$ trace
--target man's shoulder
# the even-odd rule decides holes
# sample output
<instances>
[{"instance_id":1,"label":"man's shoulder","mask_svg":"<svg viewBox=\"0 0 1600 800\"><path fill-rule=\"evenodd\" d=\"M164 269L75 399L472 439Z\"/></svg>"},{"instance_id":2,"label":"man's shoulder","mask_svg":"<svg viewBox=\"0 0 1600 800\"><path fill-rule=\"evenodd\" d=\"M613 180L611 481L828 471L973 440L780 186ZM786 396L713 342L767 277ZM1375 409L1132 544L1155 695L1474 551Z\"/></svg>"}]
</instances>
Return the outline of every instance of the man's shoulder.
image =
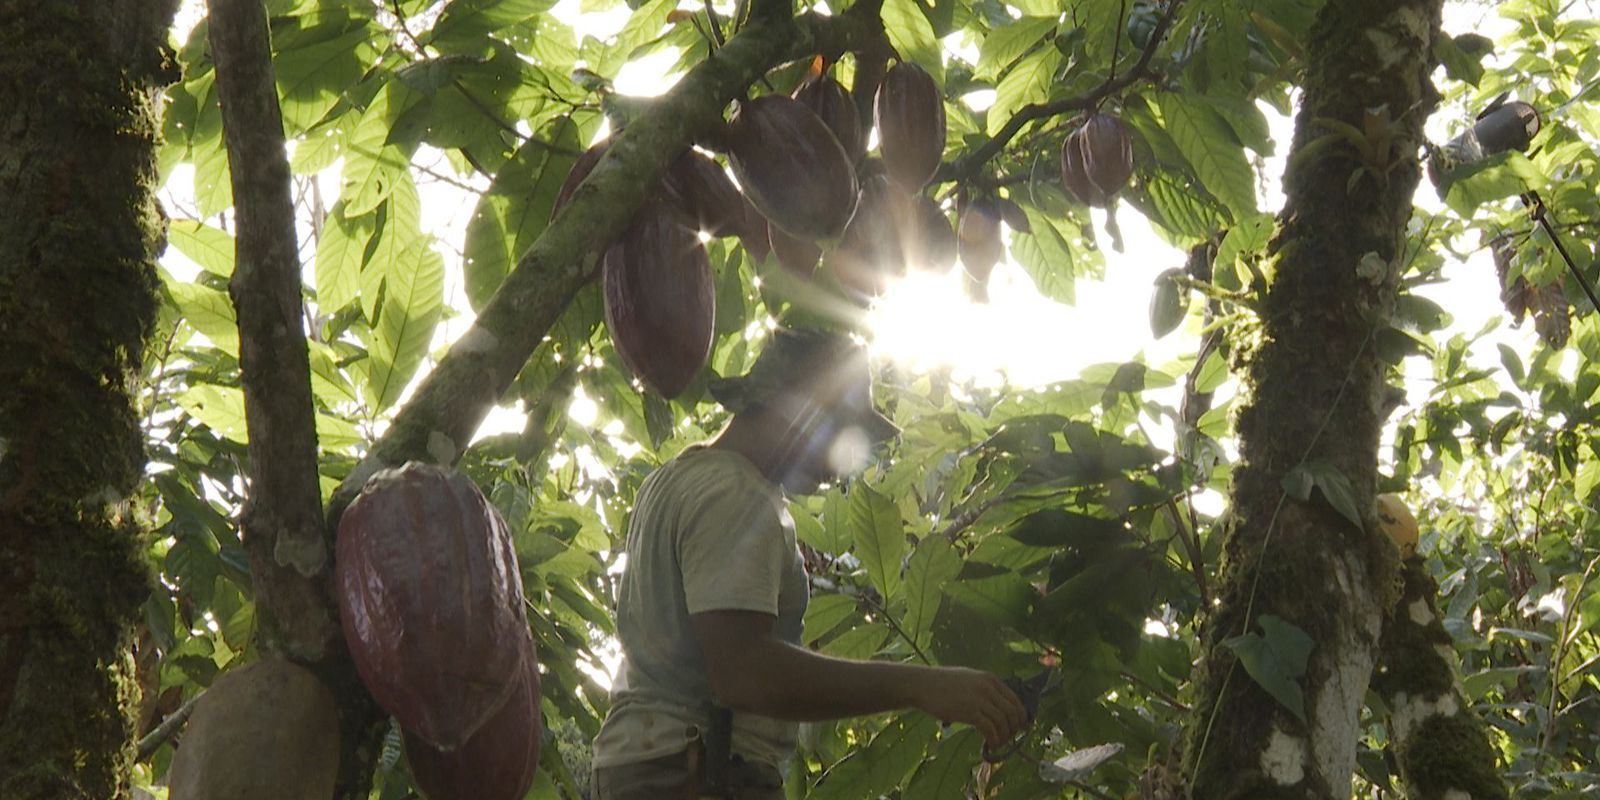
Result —
<instances>
[{"instance_id":1,"label":"man's shoulder","mask_svg":"<svg viewBox=\"0 0 1600 800\"><path fill-rule=\"evenodd\" d=\"M753 491L767 493L771 486L749 460L739 453L713 447L699 446L687 449L670 459L657 470L657 480L684 484L688 488L704 491Z\"/></svg>"}]
</instances>

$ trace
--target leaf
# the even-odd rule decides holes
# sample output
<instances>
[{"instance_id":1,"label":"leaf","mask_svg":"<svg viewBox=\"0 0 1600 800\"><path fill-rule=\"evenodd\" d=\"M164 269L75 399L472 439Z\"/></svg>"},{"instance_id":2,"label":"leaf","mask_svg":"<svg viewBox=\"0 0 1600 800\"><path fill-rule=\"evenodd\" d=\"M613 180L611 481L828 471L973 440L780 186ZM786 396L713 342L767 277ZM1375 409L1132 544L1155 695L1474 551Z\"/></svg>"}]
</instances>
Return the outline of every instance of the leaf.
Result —
<instances>
[{"instance_id":1,"label":"leaf","mask_svg":"<svg viewBox=\"0 0 1600 800\"><path fill-rule=\"evenodd\" d=\"M1182 270L1174 268L1164 272L1156 278L1149 311L1151 329L1155 338L1161 338L1179 327L1185 318L1189 299L1187 290L1179 286L1175 278L1182 274Z\"/></svg>"},{"instance_id":2,"label":"leaf","mask_svg":"<svg viewBox=\"0 0 1600 800\"><path fill-rule=\"evenodd\" d=\"M979 58L973 77L983 80L995 78L1014 61L1032 48L1045 42L1046 37L1055 31L1058 24L1057 18L1046 16L1024 16L1008 24L993 28L984 38L979 50Z\"/></svg>"},{"instance_id":3,"label":"leaf","mask_svg":"<svg viewBox=\"0 0 1600 800\"><path fill-rule=\"evenodd\" d=\"M959 580L946 585L944 590L951 598L997 623L1012 627L1020 625L1027 616L1032 599L1036 596L1036 592L1028 582L1016 573L1008 571L991 577Z\"/></svg>"},{"instance_id":4,"label":"leaf","mask_svg":"<svg viewBox=\"0 0 1600 800\"><path fill-rule=\"evenodd\" d=\"M855 599L839 594L827 594L811 598L803 619L802 642L808 645L815 642L831 632L846 620L856 615L857 605Z\"/></svg>"},{"instance_id":5,"label":"leaf","mask_svg":"<svg viewBox=\"0 0 1600 800\"><path fill-rule=\"evenodd\" d=\"M987 112L986 120L987 132L992 136L1005 126L1013 114L1027 105L1045 100L1048 96L1055 72L1061 62L1062 54L1053 47L1045 47L1031 53L1025 57L996 84L996 99Z\"/></svg>"},{"instance_id":6,"label":"leaf","mask_svg":"<svg viewBox=\"0 0 1600 800\"><path fill-rule=\"evenodd\" d=\"M1074 751L1052 762L1040 764L1040 777L1047 782L1061 784L1082 781L1095 769L1123 751L1126 747L1121 743L1106 743Z\"/></svg>"},{"instance_id":7,"label":"leaf","mask_svg":"<svg viewBox=\"0 0 1600 800\"><path fill-rule=\"evenodd\" d=\"M430 248L419 245L413 249L407 263L389 275L388 286L374 333L375 341L369 354L366 384L363 388L373 414L379 413L396 403L430 347L434 330L442 314L443 304L444 265L442 257Z\"/></svg>"},{"instance_id":8,"label":"leaf","mask_svg":"<svg viewBox=\"0 0 1600 800\"><path fill-rule=\"evenodd\" d=\"M243 394L240 389L209 384L194 384L176 398L177 404L220 436L241 444L247 443L247 435Z\"/></svg>"},{"instance_id":9,"label":"leaf","mask_svg":"<svg viewBox=\"0 0 1600 800\"><path fill-rule=\"evenodd\" d=\"M1089 516L1081 513L1052 508L1033 513L1019 522L1009 533L1009 537L1029 546L1052 548L1091 545L1106 542L1126 541L1128 533L1121 522Z\"/></svg>"},{"instance_id":10,"label":"leaf","mask_svg":"<svg viewBox=\"0 0 1600 800\"><path fill-rule=\"evenodd\" d=\"M1358 528L1362 527L1362 516L1360 507L1356 500L1355 492L1348 479L1337 467L1327 461L1315 460L1307 464L1317 486L1333 508Z\"/></svg>"},{"instance_id":11,"label":"leaf","mask_svg":"<svg viewBox=\"0 0 1600 800\"><path fill-rule=\"evenodd\" d=\"M982 745L981 736L975 729L969 728L945 736L934 750L932 756L919 768L902 796L919 800L965 800L967 785L971 782L972 772L981 758Z\"/></svg>"},{"instance_id":12,"label":"leaf","mask_svg":"<svg viewBox=\"0 0 1600 800\"><path fill-rule=\"evenodd\" d=\"M340 195L346 206L345 215L359 215L375 209L393 190L401 175L409 170L410 154L399 146L388 142L395 121L412 101L412 92L402 81L390 80L379 91L360 118L347 140Z\"/></svg>"},{"instance_id":13,"label":"leaf","mask_svg":"<svg viewBox=\"0 0 1600 800\"><path fill-rule=\"evenodd\" d=\"M162 273L167 280L167 288L184 320L211 341L214 346L230 355L237 357L239 350L239 337L234 308L227 294L198 284L179 282Z\"/></svg>"},{"instance_id":14,"label":"leaf","mask_svg":"<svg viewBox=\"0 0 1600 800\"><path fill-rule=\"evenodd\" d=\"M897 717L874 736L866 746L858 749L830 769L817 786L808 796L812 800L847 800L884 795L899 787L923 759L925 751L938 731L938 726L933 717L918 712L908 712Z\"/></svg>"},{"instance_id":15,"label":"leaf","mask_svg":"<svg viewBox=\"0 0 1600 800\"><path fill-rule=\"evenodd\" d=\"M314 275L318 310L324 314L332 314L349 305L359 295L361 270L366 249L375 229L376 219L373 214L348 216L344 212L345 204L340 200L328 217L317 245Z\"/></svg>"},{"instance_id":16,"label":"leaf","mask_svg":"<svg viewBox=\"0 0 1600 800\"><path fill-rule=\"evenodd\" d=\"M1548 181L1521 152L1509 151L1466 165L1446 173L1445 180L1448 185L1444 199L1451 209L1463 217L1470 217L1479 206L1510 197L1517 196L1532 189L1540 189Z\"/></svg>"},{"instance_id":17,"label":"leaf","mask_svg":"<svg viewBox=\"0 0 1600 800\"><path fill-rule=\"evenodd\" d=\"M222 136L218 135L211 139L196 139L191 155L194 170L193 183L197 213L202 217L215 216L232 205L232 190L229 172L229 163Z\"/></svg>"},{"instance_id":18,"label":"leaf","mask_svg":"<svg viewBox=\"0 0 1600 800\"><path fill-rule=\"evenodd\" d=\"M855 553L865 567L872 582L882 594L886 602L898 596L902 580L900 572L901 560L907 546L901 518L895 504L886 497L861 483L851 488L849 500L849 523L855 543Z\"/></svg>"},{"instance_id":19,"label":"leaf","mask_svg":"<svg viewBox=\"0 0 1600 800\"><path fill-rule=\"evenodd\" d=\"M1315 479L1305 463L1297 465L1286 474L1281 481L1281 485L1288 497L1301 502L1310 502L1311 494L1315 484Z\"/></svg>"},{"instance_id":20,"label":"leaf","mask_svg":"<svg viewBox=\"0 0 1600 800\"><path fill-rule=\"evenodd\" d=\"M355 85L377 60L378 52L375 42L381 40L369 23L334 38L303 46L283 49L273 57L272 67L279 94L286 135L292 137L310 128L337 104L346 90Z\"/></svg>"},{"instance_id":21,"label":"leaf","mask_svg":"<svg viewBox=\"0 0 1600 800\"><path fill-rule=\"evenodd\" d=\"M1300 720L1305 722L1304 695L1298 681L1304 675L1314 641L1304 630L1273 615L1262 615L1258 620L1265 637L1252 632L1224 640L1223 644L1235 653L1249 675L1270 695Z\"/></svg>"},{"instance_id":22,"label":"leaf","mask_svg":"<svg viewBox=\"0 0 1600 800\"><path fill-rule=\"evenodd\" d=\"M1449 36L1436 36L1433 43L1432 54L1446 69L1447 75L1452 79L1464 82L1477 87L1485 71L1480 61L1482 53L1475 57L1464 50L1458 45L1455 39Z\"/></svg>"},{"instance_id":23,"label":"leaf","mask_svg":"<svg viewBox=\"0 0 1600 800\"><path fill-rule=\"evenodd\" d=\"M943 594L943 587L961 572L962 559L943 536L931 533L918 544L909 562L906 583L906 611L902 627L919 647L926 646Z\"/></svg>"},{"instance_id":24,"label":"leaf","mask_svg":"<svg viewBox=\"0 0 1600 800\"><path fill-rule=\"evenodd\" d=\"M1012 250L1017 262L1032 279L1037 290L1050 299L1069 305L1075 302L1075 273L1072 249L1050 218L1033 208L1026 208L1025 212L1032 228L1032 234L1014 234Z\"/></svg>"},{"instance_id":25,"label":"leaf","mask_svg":"<svg viewBox=\"0 0 1600 800\"><path fill-rule=\"evenodd\" d=\"M555 3L550 0L452 0L444 8L433 30L433 36L441 45L448 46L443 40L457 40L463 43L527 20L551 8Z\"/></svg>"},{"instance_id":26,"label":"leaf","mask_svg":"<svg viewBox=\"0 0 1600 800\"><path fill-rule=\"evenodd\" d=\"M1195 172L1204 188L1229 208L1235 219L1243 219L1256 213L1254 174L1236 137L1227 123L1201 99L1184 94L1164 92L1157 96L1165 127Z\"/></svg>"},{"instance_id":27,"label":"leaf","mask_svg":"<svg viewBox=\"0 0 1600 800\"><path fill-rule=\"evenodd\" d=\"M904 59L915 62L929 72L939 84L943 82L942 47L918 0L884 0L881 15L883 26L894 48Z\"/></svg>"},{"instance_id":28,"label":"leaf","mask_svg":"<svg viewBox=\"0 0 1600 800\"><path fill-rule=\"evenodd\" d=\"M233 235L197 220L180 219L171 221L168 230L168 241L185 256L210 273L226 278L231 276L234 268L235 247Z\"/></svg>"},{"instance_id":29,"label":"leaf","mask_svg":"<svg viewBox=\"0 0 1600 800\"><path fill-rule=\"evenodd\" d=\"M822 646L818 652L834 657L855 660L869 659L878 654L891 635L891 630L887 625L879 623L864 623L848 629Z\"/></svg>"},{"instance_id":30,"label":"leaf","mask_svg":"<svg viewBox=\"0 0 1600 800\"><path fill-rule=\"evenodd\" d=\"M574 164L576 158L557 151L576 152L582 149L577 126L570 118L561 117L542 129L536 141L525 142L495 176L489 190L481 198L467 227L464 248L467 298L475 310L480 309L496 291L522 255L546 228L557 191Z\"/></svg>"}]
</instances>

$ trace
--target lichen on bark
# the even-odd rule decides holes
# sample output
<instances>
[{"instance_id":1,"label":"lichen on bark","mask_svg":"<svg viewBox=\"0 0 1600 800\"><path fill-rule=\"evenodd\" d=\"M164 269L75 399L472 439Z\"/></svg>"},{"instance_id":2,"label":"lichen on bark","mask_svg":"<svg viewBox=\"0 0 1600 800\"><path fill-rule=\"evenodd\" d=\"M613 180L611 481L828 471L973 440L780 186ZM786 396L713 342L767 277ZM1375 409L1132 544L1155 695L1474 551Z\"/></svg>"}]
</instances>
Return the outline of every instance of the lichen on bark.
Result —
<instances>
[{"instance_id":1,"label":"lichen on bark","mask_svg":"<svg viewBox=\"0 0 1600 800\"><path fill-rule=\"evenodd\" d=\"M0 320L0 579L8 589L0 597L0 798L115 798L124 796L132 753L130 707L136 695L129 644L130 625L150 588L140 528L123 501L142 476L145 458L132 386L157 309L154 261L165 235L164 220L156 201L157 88L175 78L163 45L177 2L0 0L0 155Z\"/></svg>"}]
</instances>

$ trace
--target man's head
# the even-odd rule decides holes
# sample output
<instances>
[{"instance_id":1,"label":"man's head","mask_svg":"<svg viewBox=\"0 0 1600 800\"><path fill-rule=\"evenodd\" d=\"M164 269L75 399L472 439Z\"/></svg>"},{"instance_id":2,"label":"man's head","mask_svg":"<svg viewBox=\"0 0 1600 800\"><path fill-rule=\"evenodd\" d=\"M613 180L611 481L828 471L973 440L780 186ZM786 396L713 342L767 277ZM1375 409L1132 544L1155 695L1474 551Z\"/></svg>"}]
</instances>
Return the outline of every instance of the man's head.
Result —
<instances>
[{"instance_id":1,"label":"man's head","mask_svg":"<svg viewBox=\"0 0 1600 800\"><path fill-rule=\"evenodd\" d=\"M872 407L871 378L864 350L842 334L812 329L780 329L774 332L746 376L715 381L708 387L712 395L738 417L759 418L772 427L768 437L774 449L774 478L788 491L801 494L815 491L819 485L863 468L875 447L898 433L898 428Z\"/></svg>"}]
</instances>

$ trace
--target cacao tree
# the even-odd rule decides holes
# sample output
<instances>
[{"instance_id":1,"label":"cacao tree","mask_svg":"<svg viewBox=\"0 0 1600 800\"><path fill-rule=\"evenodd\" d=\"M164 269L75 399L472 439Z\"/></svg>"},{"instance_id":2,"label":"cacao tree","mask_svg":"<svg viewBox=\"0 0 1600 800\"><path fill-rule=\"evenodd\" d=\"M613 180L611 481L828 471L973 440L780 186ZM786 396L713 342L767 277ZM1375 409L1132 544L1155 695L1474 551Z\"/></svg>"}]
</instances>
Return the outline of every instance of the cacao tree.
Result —
<instances>
[{"instance_id":1,"label":"cacao tree","mask_svg":"<svg viewBox=\"0 0 1600 800\"><path fill-rule=\"evenodd\" d=\"M212 726L184 722L220 678L285 657L311 668L340 709L336 797L407 798L459 782L461 771L388 718L364 689L341 636L334 576L338 520L371 474L413 460L456 468L482 489L512 536L539 663L535 697L545 732L530 798L582 798L616 648L610 609L626 517L643 476L726 421L705 383L746 370L775 319L846 326L879 345L879 399L905 431L860 478L790 503L813 585L803 639L826 654L982 667L1019 680L1038 717L1012 753L984 754L977 734L912 712L806 726L787 778L791 796L829 798L1574 797L1600 788L1600 539L1592 509L1600 473L1591 401L1600 385L1600 324L1582 283L1596 280L1600 28L1586 3L1327 0L858 1L850 5L589 0L215 0L183 4L170 31L170 73L158 47L172 10L20 3L5 66L9 214L0 415L0 548L20 589L0 604L0 796L107 796L168 791L176 756ZM931 283L956 300L922 303L918 335L1077 367L1036 383L897 357L882 308ZM1504 92L1541 115L1528 145L1482 154L1458 140ZM1005 339L1019 293L1107 327L1075 340ZM1379 494L1397 493L1419 521L1414 554L1395 546ZM161 230L148 194L160 185L169 250L151 276ZM80 724L37 731L44 713Z\"/></svg>"}]
</instances>

